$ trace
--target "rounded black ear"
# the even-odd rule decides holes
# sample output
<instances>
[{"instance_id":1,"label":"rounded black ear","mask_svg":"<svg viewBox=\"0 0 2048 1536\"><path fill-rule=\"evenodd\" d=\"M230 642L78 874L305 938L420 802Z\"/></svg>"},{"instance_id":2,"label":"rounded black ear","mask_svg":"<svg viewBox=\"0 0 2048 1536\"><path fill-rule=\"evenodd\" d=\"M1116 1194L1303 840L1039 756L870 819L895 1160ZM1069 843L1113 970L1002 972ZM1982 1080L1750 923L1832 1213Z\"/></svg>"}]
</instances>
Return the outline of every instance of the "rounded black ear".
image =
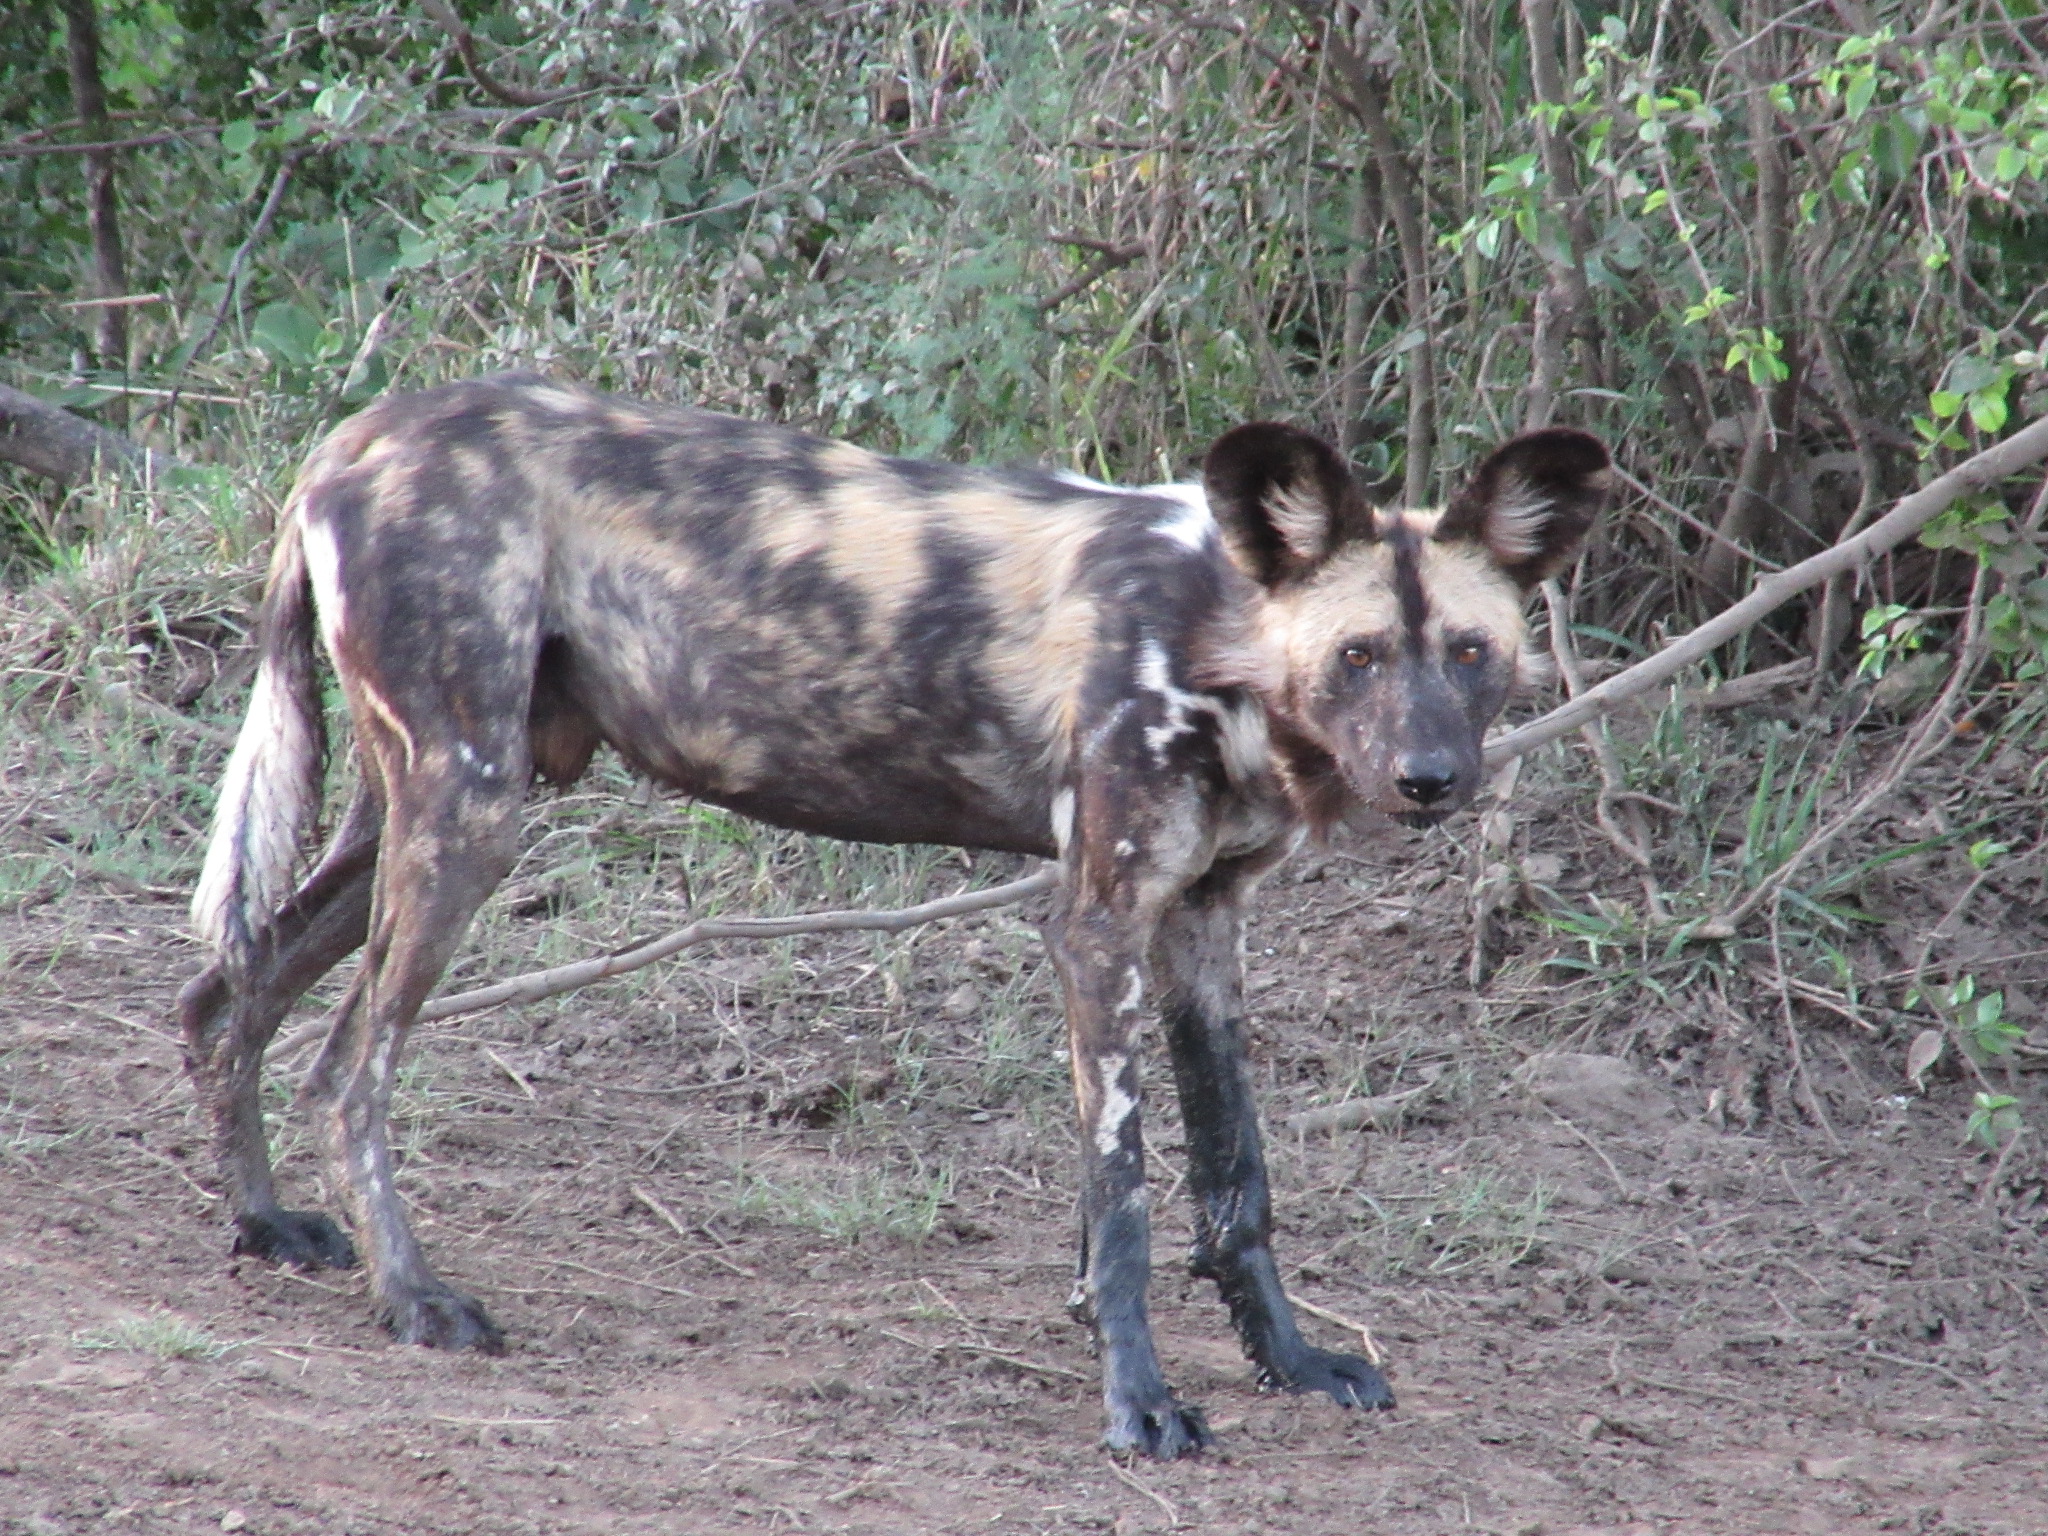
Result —
<instances>
[{"instance_id":1,"label":"rounded black ear","mask_svg":"<svg viewBox=\"0 0 2048 1536\"><path fill-rule=\"evenodd\" d=\"M1218 440L1203 460L1202 484L1213 515L1239 564L1263 585L1271 586L1306 575L1342 543L1374 537L1372 513L1343 458L1332 446L1304 430L1281 423L1259 422L1237 427Z\"/></svg>"},{"instance_id":2,"label":"rounded black ear","mask_svg":"<svg viewBox=\"0 0 2048 1536\"><path fill-rule=\"evenodd\" d=\"M1571 560L1609 496L1611 488L1610 457L1602 442L1586 433L1569 428L1548 428L1513 438L1482 462L1439 519L1433 537L1440 541L1472 540L1484 546L1498 565L1526 590L1555 574Z\"/></svg>"}]
</instances>

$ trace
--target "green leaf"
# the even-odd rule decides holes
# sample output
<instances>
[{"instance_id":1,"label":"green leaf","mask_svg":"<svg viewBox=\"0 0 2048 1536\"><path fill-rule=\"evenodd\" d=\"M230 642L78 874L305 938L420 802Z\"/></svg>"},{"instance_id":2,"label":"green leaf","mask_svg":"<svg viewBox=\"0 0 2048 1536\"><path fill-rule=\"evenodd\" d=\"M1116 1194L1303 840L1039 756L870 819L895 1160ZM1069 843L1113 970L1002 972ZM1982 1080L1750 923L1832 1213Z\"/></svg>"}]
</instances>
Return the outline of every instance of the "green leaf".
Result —
<instances>
[{"instance_id":1,"label":"green leaf","mask_svg":"<svg viewBox=\"0 0 2048 1536\"><path fill-rule=\"evenodd\" d=\"M1869 107L1874 97L1878 82L1875 70L1871 69L1858 72L1852 77L1844 94L1845 111L1852 120L1862 117Z\"/></svg>"},{"instance_id":2,"label":"green leaf","mask_svg":"<svg viewBox=\"0 0 2048 1536\"><path fill-rule=\"evenodd\" d=\"M1982 389L2000 377L1999 365L1995 361L1972 351L1955 359L1948 372L1946 387L1953 392L1966 395Z\"/></svg>"},{"instance_id":3,"label":"green leaf","mask_svg":"<svg viewBox=\"0 0 2048 1536\"><path fill-rule=\"evenodd\" d=\"M1969 410L1972 421L1979 431L1989 434L1997 433L2003 428L2009 417L2005 386L2002 380L1995 390L1984 390L1972 395L1969 402Z\"/></svg>"},{"instance_id":4,"label":"green leaf","mask_svg":"<svg viewBox=\"0 0 2048 1536\"><path fill-rule=\"evenodd\" d=\"M304 367L313 361L322 331L320 322L300 306L289 302L278 302L263 307L256 315L251 325L251 336L274 361Z\"/></svg>"},{"instance_id":5,"label":"green leaf","mask_svg":"<svg viewBox=\"0 0 2048 1536\"><path fill-rule=\"evenodd\" d=\"M222 129L219 140L222 149L228 154L234 156L246 155L254 145L257 135L257 127L253 120L241 119L229 123Z\"/></svg>"}]
</instances>

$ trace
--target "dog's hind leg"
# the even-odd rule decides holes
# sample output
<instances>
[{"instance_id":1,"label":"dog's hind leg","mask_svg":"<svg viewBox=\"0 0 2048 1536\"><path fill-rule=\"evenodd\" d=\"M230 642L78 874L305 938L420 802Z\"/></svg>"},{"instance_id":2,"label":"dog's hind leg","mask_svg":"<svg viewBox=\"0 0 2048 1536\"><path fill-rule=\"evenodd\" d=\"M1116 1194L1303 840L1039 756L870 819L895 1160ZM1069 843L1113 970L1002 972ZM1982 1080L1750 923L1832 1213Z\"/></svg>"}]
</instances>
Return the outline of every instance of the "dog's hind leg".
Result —
<instances>
[{"instance_id":1,"label":"dog's hind leg","mask_svg":"<svg viewBox=\"0 0 2048 1536\"><path fill-rule=\"evenodd\" d=\"M1381 1374L1365 1359L1315 1348L1302 1339L1271 1250L1271 1205L1255 1104L1245 1064L1241 946L1243 900L1253 872L1222 862L1187 890L1161 917L1152 963L1163 994L1161 1006L1185 1128L1195 1231L1190 1270L1216 1281L1247 1354L1258 1368L1261 1385L1296 1392L1322 1391L1344 1406L1389 1408L1394 1400Z\"/></svg>"},{"instance_id":2,"label":"dog's hind leg","mask_svg":"<svg viewBox=\"0 0 2048 1536\"><path fill-rule=\"evenodd\" d=\"M231 978L218 961L182 988L176 1006L187 1066L210 1124L221 1176L237 1229L234 1252L306 1268L351 1266L354 1251L340 1229L324 1214L282 1209L277 1200L259 1103L263 1054L285 1015L310 987L365 940L382 811L372 788L360 788L321 861L274 917L246 975Z\"/></svg>"},{"instance_id":3,"label":"dog's hind leg","mask_svg":"<svg viewBox=\"0 0 2048 1536\"><path fill-rule=\"evenodd\" d=\"M433 1274L409 1225L396 1186L386 1126L399 1058L416 1014L445 969L475 911L513 865L521 805L530 775L523 696L516 708L485 709L490 700L471 697L447 704L447 721L470 719L471 739L427 741L430 730L417 708L406 711L415 729L399 744L390 729L356 711L359 731L384 769L386 813L367 942L360 971L301 1093L324 1151L329 1180L344 1202L368 1268L379 1317L401 1341L448 1348L503 1349L502 1335L478 1301L447 1286Z\"/></svg>"}]
</instances>

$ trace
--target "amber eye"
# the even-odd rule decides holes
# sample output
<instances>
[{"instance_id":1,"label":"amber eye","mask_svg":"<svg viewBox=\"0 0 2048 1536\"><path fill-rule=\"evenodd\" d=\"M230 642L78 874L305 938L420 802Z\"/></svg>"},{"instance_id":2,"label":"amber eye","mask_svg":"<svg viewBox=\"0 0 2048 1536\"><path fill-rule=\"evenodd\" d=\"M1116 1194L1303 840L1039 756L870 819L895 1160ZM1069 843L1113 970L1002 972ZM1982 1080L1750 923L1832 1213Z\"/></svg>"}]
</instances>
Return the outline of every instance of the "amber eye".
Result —
<instances>
[{"instance_id":1,"label":"amber eye","mask_svg":"<svg viewBox=\"0 0 2048 1536\"><path fill-rule=\"evenodd\" d=\"M1346 646L1341 654L1343 659L1349 666L1362 669L1371 666L1376 658L1371 646L1359 642Z\"/></svg>"},{"instance_id":2,"label":"amber eye","mask_svg":"<svg viewBox=\"0 0 2048 1536\"><path fill-rule=\"evenodd\" d=\"M1468 641L1454 645L1451 649L1451 659L1460 666L1476 666L1484 660L1486 652L1485 647L1481 642Z\"/></svg>"}]
</instances>

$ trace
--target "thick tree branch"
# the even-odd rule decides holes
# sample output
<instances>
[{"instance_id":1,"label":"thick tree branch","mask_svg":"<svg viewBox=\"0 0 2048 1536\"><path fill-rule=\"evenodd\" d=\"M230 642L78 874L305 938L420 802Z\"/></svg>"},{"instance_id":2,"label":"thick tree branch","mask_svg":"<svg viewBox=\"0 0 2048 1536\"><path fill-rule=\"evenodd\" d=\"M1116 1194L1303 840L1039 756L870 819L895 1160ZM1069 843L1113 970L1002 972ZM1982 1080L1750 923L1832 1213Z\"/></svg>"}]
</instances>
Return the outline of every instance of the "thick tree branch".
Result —
<instances>
[{"instance_id":1,"label":"thick tree branch","mask_svg":"<svg viewBox=\"0 0 2048 1536\"><path fill-rule=\"evenodd\" d=\"M1659 685L1741 633L1786 602L1838 574L1854 570L1907 540L1959 498L1992 486L2048 456L2048 418L2044 416L1900 500L1887 515L1860 532L1758 583L1748 595L1643 661L1590 688L1554 710L1487 743L1486 760L1490 769L1561 736L1583 723Z\"/></svg>"},{"instance_id":2,"label":"thick tree branch","mask_svg":"<svg viewBox=\"0 0 2048 1536\"><path fill-rule=\"evenodd\" d=\"M1353 6L1341 5L1328 14L1308 0L1296 0L1297 10L1322 25L1327 55L1345 82L1348 94L1334 95L1363 125L1386 205L1395 225L1404 274L1404 299L1409 329L1405 371L1409 388L1404 491L1407 504L1420 507L1429 501L1436 423L1435 346L1429 274L1429 247L1419 191L1388 115L1390 96L1385 66L1354 47L1345 23L1358 14Z\"/></svg>"},{"instance_id":3,"label":"thick tree branch","mask_svg":"<svg viewBox=\"0 0 2048 1536\"><path fill-rule=\"evenodd\" d=\"M0 385L0 461L16 464L67 488L86 483L99 473L114 469L134 469L153 480L177 464L171 456L145 449L123 434L99 426L26 393Z\"/></svg>"}]
</instances>

